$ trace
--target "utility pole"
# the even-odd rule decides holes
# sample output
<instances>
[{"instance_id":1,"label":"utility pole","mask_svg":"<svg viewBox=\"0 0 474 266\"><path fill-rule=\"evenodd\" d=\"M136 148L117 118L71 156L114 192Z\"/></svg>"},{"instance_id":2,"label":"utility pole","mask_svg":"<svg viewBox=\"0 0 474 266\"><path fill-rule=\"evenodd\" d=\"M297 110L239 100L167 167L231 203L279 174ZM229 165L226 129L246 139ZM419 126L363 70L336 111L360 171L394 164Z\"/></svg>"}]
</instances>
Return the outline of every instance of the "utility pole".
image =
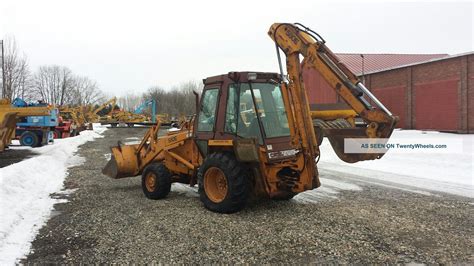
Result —
<instances>
[{"instance_id":1,"label":"utility pole","mask_svg":"<svg viewBox=\"0 0 474 266\"><path fill-rule=\"evenodd\" d=\"M1 40L1 47L2 65L2 98L5 97L6 92L5 85L5 70L4 53L4 42L5 41Z\"/></svg>"},{"instance_id":2,"label":"utility pole","mask_svg":"<svg viewBox=\"0 0 474 266\"><path fill-rule=\"evenodd\" d=\"M364 69L364 56L365 55L361 54L360 55L362 59L362 82L365 86L365 82Z\"/></svg>"}]
</instances>

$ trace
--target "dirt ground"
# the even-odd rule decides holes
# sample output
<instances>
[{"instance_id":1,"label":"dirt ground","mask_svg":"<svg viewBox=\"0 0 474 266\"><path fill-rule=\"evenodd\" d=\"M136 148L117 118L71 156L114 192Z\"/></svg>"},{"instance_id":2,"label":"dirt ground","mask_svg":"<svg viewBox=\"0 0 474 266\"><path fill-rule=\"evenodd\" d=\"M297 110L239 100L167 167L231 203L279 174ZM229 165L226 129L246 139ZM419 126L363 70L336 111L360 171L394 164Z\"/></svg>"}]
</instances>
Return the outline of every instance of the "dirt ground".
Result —
<instances>
[{"instance_id":1,"label":"dirt ground","mask_svg":"<svg viewBox=\"0 0 474 266\"><path fill-rule=\"evenodd\" d=\"M474 264L474 237L473 204L471 199L437 193L423 194L366 183L360 183L361 190L343 190L334 197L320 197L318 201L304 204L296 200L255 202L239 213L227 215L212 213L203 207L194 189L176 185L167 199L155 201L146 199L142 194L140 177L113 180L100 173L110 155L109 147L116 144L118 140L126 141L137 141L145 132L146 128L118 128L106 130L104 138L87 143L80 148L79 154L87 159L83 165L71 168L65 183L66 189L78 189L67 197L69 202L55 205L54 215L40 231L33 243L32 251L22 263L162 263L295 263L421 263L434 264L457 263ZM343 176L320 169L322 178L339 182L351 176Z\"/></svg>"},{"instance_id":2,"label":"dirt ground","mask_svg":"<svg viewBox=\"0 0 474 266\"><path fill-rule=\"evenodd\" d=\"M21 161L25 159L29 158L35 155L36 154L32 151L27 149L13 149L15 150L9 149L4 150L6 151L0 152L0 168L2 168Z\"/></svg>"}]
</instances>

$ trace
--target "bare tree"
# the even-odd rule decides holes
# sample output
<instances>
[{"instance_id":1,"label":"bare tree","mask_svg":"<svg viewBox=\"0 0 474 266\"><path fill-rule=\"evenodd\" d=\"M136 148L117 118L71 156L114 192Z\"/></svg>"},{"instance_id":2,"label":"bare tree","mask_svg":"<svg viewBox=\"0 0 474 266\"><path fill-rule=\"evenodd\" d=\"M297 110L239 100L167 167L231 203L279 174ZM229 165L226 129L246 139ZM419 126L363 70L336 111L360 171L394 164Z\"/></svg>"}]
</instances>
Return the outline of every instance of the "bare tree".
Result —
<instances>
[{"instance_id":1,"label":"bare tree","mask_svg":"<svg viewBox=\"0 0 474 266\"><path fill-rule=\"evenodd\" d=\"M33 78L31 89L35 96L40 99L51 104L60 105L93 105L103 100L102 92L100 91L96 82L86 77L78 76L73 75L72 71L66 67L62 66L53 65L51 66L41 66L35 74Z\"/></svg>"},{"instance_id":2,"label":"bare tree","mask_svg":"<svg viewBox=\"0 0 474 266\"><path fill-rule=\"evenodd\" d=\"M73 97L67 103L77 105L91 105L99 103L103 101L105 97L99 88L96 82L86 77L76 76L72 78L71 93L68 94Z\"/></svg>"},{"instance_id":3,"label":"bare tree","mask_svg":"<svg viewBox=\"0 0 474 266\"><path fill-rule=\"evenodd\" d=\"M42 100L51 104L61 105L65 103L65 99L70 96L65 94L71 82L70 81L71 71L65 67L54 65L50 66L40 66L38 70L35 74L33 80L32 86L32 90L37 97Z\"/></svg>"},{"instance_id":4,"label":"bare tree","mask_svg":"<svg viewBox=\"0 0 474 266\"><path fill-rule=\"evenodd\" d=\"M157 102L157 113L167 113L173 116L190 115L195 113L195 97L193 91L201 92L202 88L202 85L195 81L188 81L174 87L170 90L166 90L159 86L151 87L148 92L144 94L143 99L155 99Z\"/></svg>"},{"instance_id":5,"label":"bare tree","mask_svg":"<svg viewBox=\"0 0 474 266\"><path fill-rule=\"evenodd\" d=\"M96 82L86 77L78 76L74 75L70 69L66 67L57 65L41 66L35 74L31 75L28 64L27 59L25 55L20 56L18 46L14 37L9 36L3 41L4 53L4 69L1 70L4 74L2 88L2 98L7 98L11 100L18 97L28 100L42 100L51 104L60 105L88 105L95 104L103 100L103 96Z\"/></svg>"},{"instance_id":6,"label":"bare tree","mask_svg":"<svg viewBox=\"0 0 474 266\"><path fill-rule=\"evenodd\" d=\"M3 72L5 75L3 79L5 83L4 86L5 91L3 93L2 97L12 100L17 97L27 97L28 86L30 79L30 73L26 55L19 55L19 50L15 38L11 36L7 36L3 42L4 52L4 68L5 68Z\"/></svg>"}]
</instances>

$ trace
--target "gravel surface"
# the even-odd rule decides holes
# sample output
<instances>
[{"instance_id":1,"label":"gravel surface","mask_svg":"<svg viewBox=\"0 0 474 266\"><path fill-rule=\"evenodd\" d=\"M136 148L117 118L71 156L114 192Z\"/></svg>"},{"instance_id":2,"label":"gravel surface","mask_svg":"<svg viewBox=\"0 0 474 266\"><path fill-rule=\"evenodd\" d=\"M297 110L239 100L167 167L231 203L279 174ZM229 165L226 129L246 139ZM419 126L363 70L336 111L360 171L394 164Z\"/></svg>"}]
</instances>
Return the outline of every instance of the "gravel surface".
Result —
<instances>
[{"instance_id":1,"label":"gravel surface","mask_svg":"<svg viewBox=\"0 0 474 266\"><path fill-rule=\"evenodd\" d=\"M318 203L302 204L292 200L287 202L267 200L252 204L239 213L229 215L212 213L204 208L193 190L189 189L187 193L173 191L166 199L157 201L149 200L143 196L139 177L117 180L113 180L101 174L101 169L106 164L109 147L126 138L143 136L145 128L117 128L105 131L105 138L87 143L80 148L79 154L88 160L83 165L71 168L65 184L67 189L79 188L67 198L70 202L56 205L53 217L40 231L33 244L32 253L21 263L146 263L214 263L218 262L239 263L355 263L359 264L376 263L474 263L474 238L473 205L470 199L440 194L424 195L391 188L365 184L360 191L343 191L334 198L322 198ZM324 178L338 180L344 178L326 173Z\"/></svg>"},{"instance_id":2,"label":"gravel surface","mask_svg":"<svg viewBox=\"0 0 474 266\"><path fill-rule=\"evenodd\" d=\"M2 152L0 152L0 168L1 168L17 163L21 161L32 157L38 154L33 151L28 149L18 149L12 148L14 149L9 148L11 149L7 149Z\"/></svg>"}]
</instances>

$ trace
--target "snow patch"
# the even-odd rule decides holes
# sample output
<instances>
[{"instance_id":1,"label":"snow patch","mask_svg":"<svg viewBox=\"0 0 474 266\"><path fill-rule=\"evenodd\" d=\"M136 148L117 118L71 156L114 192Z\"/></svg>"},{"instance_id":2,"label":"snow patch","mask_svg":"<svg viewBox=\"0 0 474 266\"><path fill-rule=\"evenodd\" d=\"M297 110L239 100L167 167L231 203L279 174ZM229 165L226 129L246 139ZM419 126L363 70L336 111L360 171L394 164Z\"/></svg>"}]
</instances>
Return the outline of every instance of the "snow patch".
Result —
<instances>
[{"instance_id":1,"label":"snow patch","mask_svg":"<svg viewBox=\"0 0 474 266\"><path fill-rule=\"evenodd\" d=\"M178 183L173 183L171 189L171 191L179 193L189 197L199 197L198 189L197 186L191 187L189 185Z\"/></svg>"},{"instance_id":2,"label":"snow patch","mask_svg":"<svg viewBox=\"0 0 474 266\"><path fill-rule=\"evenodd\" d=\"M143 138L135 137L128 137L128 139L127 137L123 143L127 145L133 145L140 144L142 139Z\"/></svg>"},{"instance_id":3,"label":"snow patch","mask_svg":"<svg viewBox=\"0 0 474 266\"><path fill-rule=\"evenodd\" d=\"M33 148L34 152L38 154L33 157L0 169L0 265L8 265L15 264L19 258L23 257L29 252L32 241L41 227L49 219L54 204L58 203L67 202L67 199L53 199L49 194L56 193L72 193L72 190L61 192L68 168L84 163L85 159L75 154L79 146L96 138L101 138L106 128L98 124L94 124L94 131L82 131L79 136L63 139L58 139L52 144L38 148ZM11 147L12 150L19 149L25 149L25 147Z\"/></svg>"},{"instance_id":4,"label":"snow patch","mask_svg":"<svg viewBox=\"0 0 474 266\"><path fill-rule=\"evenodd\" d=\"M448 193L468 197L474 197L474 135L470 134L464 135L431 131L407 130L395 130L390 140L394 142L398 139L420 139L424 138L428 139L451 140L460 139L463 144L463 151L456 154L426 153L414 153L406 154L393 152L389 150L385 156L378 160L366 161L350 164L341 161L336 155L326 137L320 147L321 154L321 158L318 164L318 169L325 170L336 171L340 173L339 177L344 177L344 174L351 175L356 175L364 179L358 181L385 186L390 186L396 188L423 194L431 194L427 190ZM351 176L347 179L350 183Z\"/></svg>"},{"instance_id":5,"label":"snow patch","mask_svg":"<svg viewBox=\"0 0 474 266\"><path fill-rule=\"evenodd\" d=\"M60 195L70 195L79 189L77 188L73 188L75 189L67 189L56 192L53 194Z\"/></svg>"},{"instance_id":6,"label":"snow patch","mask_svg":"<svg viewBox=\"0 0 474 266\"><path fill-rule=\"evenodd\" d=\"M332 199L336 199L338 194L342 191L346 190L361 191L362 188L355 184L324 178L320 178L321 183L321 187L308 191L299 194L294 197L293 200L299 203L315 203L319 202L323 200Z\"/></svg>"}]
</instances>

